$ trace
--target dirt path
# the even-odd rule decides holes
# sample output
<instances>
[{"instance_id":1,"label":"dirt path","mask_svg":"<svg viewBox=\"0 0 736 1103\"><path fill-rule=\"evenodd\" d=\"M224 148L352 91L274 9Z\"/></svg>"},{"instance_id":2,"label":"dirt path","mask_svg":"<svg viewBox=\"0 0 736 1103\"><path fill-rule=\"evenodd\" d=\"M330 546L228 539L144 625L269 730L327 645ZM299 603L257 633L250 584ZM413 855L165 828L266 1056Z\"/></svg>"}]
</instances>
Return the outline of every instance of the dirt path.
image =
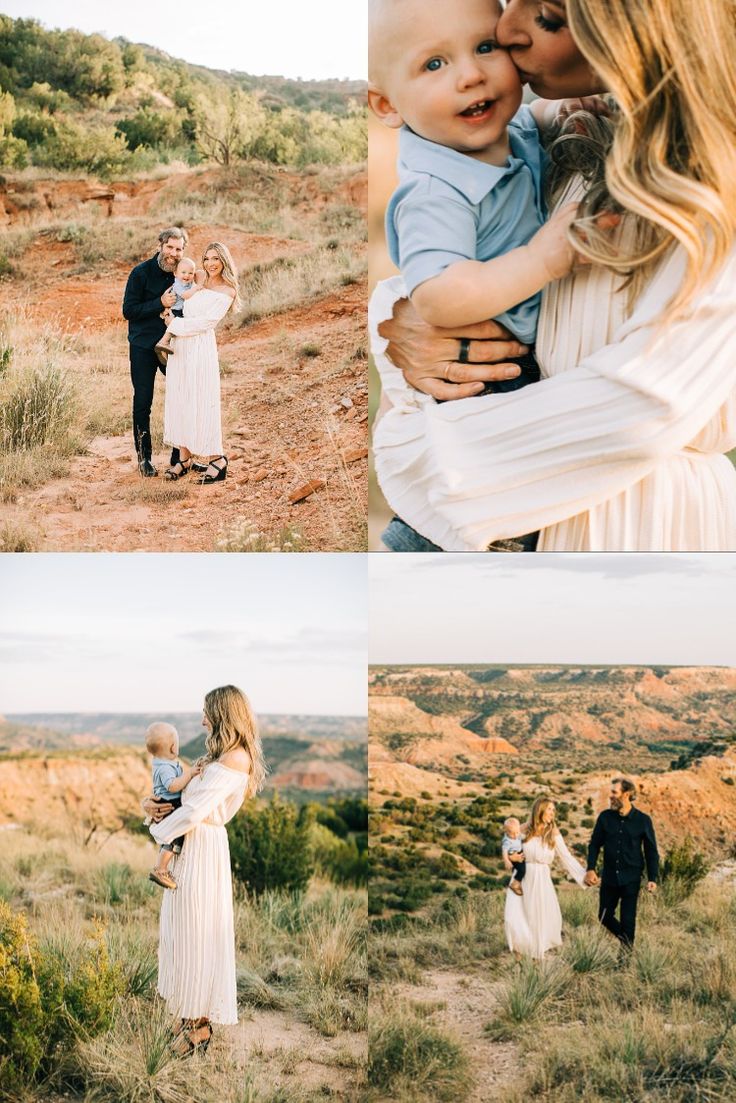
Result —
<instances>
[{"instance_id":1,"label":"dirt path","mask_svg":"<svg viewBox=\"0 0 736 1103\"><path fill-rule=\"evenodd\" d=\"M394 990L397 998L419 1003L442 1004L432 1017L432 1021L445 1028L460 1041L468 1057L475 1080L475 1088L463 1103L487 1103L498 1098L499 1091L513 1082L517 1075L518 1046L509 1042L493 1042L484 1032L484 1028L491 1018L496 1007L501 982L490 979L477 971L457 972L442 970L432 970L425 973L420 984L400 984Z\"/></svg>"},{"instance_id":2,"label":"dirt path","mask_svg":"<svg viewBox=\"0 0 736 1103\"><path fill-rule=\"evenodd\" d=\"M262 1088L272 1085L287 1094L290 1083L301 1091L322 1092L326 1097L347 1098L360 1087L364 1077L363 1071L367 1057L367 1036L344 1031L332 1038L325 1037L306 1024L295 1019L293 1013L261 1010L248 1012L245 1008L238 1027L222 1032L222 1037L214 1040L212 1055L219 1065L231 1060L238 1075L254 1071L255 1065L263 1075Z\"/></svg>"}]
</instances>

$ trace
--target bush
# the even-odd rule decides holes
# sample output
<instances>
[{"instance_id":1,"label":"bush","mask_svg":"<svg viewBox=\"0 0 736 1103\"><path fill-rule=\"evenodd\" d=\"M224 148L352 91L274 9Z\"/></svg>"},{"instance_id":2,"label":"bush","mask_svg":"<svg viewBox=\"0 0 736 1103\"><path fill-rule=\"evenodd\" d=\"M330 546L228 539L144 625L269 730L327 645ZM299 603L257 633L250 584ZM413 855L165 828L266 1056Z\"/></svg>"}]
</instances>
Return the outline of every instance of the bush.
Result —
<instances>
[{"instance_id":1,"label":"bush","mask_svg":"<svg viewBox=\"0 0 736 1103\"><path fill-rule=\"evenodd\" d=\"M306 888L314 868L314 862L310 837L312 822L311 813L305 808L297 809L295 805L285 803L274 797L268 804L259 806L254 804L246 805L228 826L233 873L249 890L259 895L269 889L282 888L299 891Z\"/></svg>"},{"instance_id":2,"label":"bush","mask_svg":"<svg viewBox=\"0 0 736 1103\"><path fill-rule=\"evenodd\" d=\"M337 884L346 884L363 885L368 883L368 856L366 850L360 850L355 839L344 840L338 837L320 823L314 825L312 835L316 868L324 875Z\"/></svg>"},{"instance_id":3,"label":"bush","mask_svg":"<svg viewBox=\"0 0 736 1103\"><path fill-rule=\"evenodd\" d=\"M704 854L695 851L693 839L687 836L682 843L678 844L668 851L661 865L660 875L665 901L670 904L682 901L692 894L696 886L708 873L709 867Z\"/></svg>"},{"instance_id":4,"label":"bush","mask_svg":"<svg viewBox=\"0 0 736 1103\"><path fill-rule=\"evenodd\" d=\"M43 1054L42 1037L44 1018L40 992L36 977L39 961L37 951L30 938L25 917L12 912L7 904L0 902L0 1083L4 1090L13 1090L32 1080L38 1068Z\"/></svg>"},{"instance_id":5,"label":"bush","mask_svg":"<svg viewBox=\"0 0 736 1103\"><path fill-rule=\"evenodd\" d=\"M0 453L28 449L60 439L70 426L74 410L74 394L70 383L64 372L55 365L51 363L18 377L8 396L0 402Z\"/></svg>"}]
</instances>

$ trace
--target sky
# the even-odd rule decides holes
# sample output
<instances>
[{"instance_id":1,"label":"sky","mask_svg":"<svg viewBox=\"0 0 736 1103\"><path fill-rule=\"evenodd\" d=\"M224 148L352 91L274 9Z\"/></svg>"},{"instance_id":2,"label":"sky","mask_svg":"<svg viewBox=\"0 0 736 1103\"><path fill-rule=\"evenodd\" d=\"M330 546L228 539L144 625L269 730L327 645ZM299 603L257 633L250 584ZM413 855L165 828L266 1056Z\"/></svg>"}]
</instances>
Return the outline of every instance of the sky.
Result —
<instances>
[{"instance_id":1,"label":"sky","mask_svg":"<svg viewBox=\"0 0 736 1103\"><path fill-rule=\"evenodd\" d=\"M365 79L367 72L367 10L363 0L300 0L282 0L278 3L206 3L183 0L167 5L140 0L101 4L95 0L0 0L0 12L11 17L35 18L49 28L75 28L87 33L101 33L110 38L122 36L129 40L154 46L180 59L211 68L310 79L342 78Z\"/></svg>"},{"instance_id":2,"label":"sky","mask_svg":"<svg viewBox=\"0 0 736 1103\"><path fill-rule=\"evenodd\" d=\"M334 554L105 555L45 554L0 556L0 713L59 711L198 711L206 692L219 685L234 683L248 694L256 712L325 715L366 715L367 573L364 555Z\"/></svg>"},{"instance_id":3,"label":"sky","mask_svg":"<svg viewBox=\"0 0 736 1103\"><path fill-rule=\"evenodd\" d=\"M377 664L490 662L494 663L708 665L736 666L736 555L627 554L595 554L373 555L369 556L370 594L370 661Z\"/></svg>"}]
</instances>

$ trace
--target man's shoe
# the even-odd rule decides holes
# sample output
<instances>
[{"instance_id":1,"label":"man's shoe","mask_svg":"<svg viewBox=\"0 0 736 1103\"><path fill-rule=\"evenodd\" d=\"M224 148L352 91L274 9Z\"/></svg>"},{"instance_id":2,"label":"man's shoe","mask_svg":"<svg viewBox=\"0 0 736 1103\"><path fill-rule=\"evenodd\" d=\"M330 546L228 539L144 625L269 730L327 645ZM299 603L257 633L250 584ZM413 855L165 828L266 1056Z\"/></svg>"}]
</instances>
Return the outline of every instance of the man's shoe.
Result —
<instances>
[{"instance_id":1,"label":"man's shoe","mask_svg":"<svg viewBox=\"0 0 736 1103\"><path fill-rule=\"evenodd\" d=\"M154 477L158 475L158 472L156 468L149 459L145 458L139 462L138 467L139 473L144 477Z\"/></svg>"}]
</instances>

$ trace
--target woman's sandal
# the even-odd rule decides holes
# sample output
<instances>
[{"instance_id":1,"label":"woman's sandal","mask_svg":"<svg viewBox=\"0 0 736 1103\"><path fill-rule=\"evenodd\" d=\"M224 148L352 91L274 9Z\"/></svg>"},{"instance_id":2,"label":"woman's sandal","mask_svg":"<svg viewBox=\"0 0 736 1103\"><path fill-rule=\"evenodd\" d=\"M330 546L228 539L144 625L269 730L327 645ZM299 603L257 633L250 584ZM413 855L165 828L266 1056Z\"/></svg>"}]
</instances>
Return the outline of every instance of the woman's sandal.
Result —
<instances>
[{"instance_id":1,"label":"woman's sandal","mask_svg":"<svg viewBox=\"0 0 736 1103\"><path fill-rule=\"evenodd\" d=\"M228 462L226 456L220 456L209 462L205 472L199 480L200 484L209 484L224 480L226 477ZM221 460L222 466L219 465ZM214 474L210 474L211 470Z\"/></svg>"},{"instance_id":2,"label":"woman's sandal","mask_svg":"<svg viewBox=\"0 0 736 1103\"><path fill-rule=\"evenodd\" d=\"M175 1053L182 1058L189 1058L196 1052L201 1052L204 1056L212 1038L213 1032L211 1023L207 1020L185 1020L174 1036L173 1045ZM195 1043L190 1036L193 1032L204 1029L206 1027L208 1031L208 1036ZM179 1048L182 1042L186 1043L186 1048Z\"/></svg>"},{"instance_id":3,"label":"woman's sandal","mask_svg":"<svg viewBox=\"0 0 736 1103\"><path fill-rule=\"evenodd\" d=\"M192 466L191 459L187 461L180 460L164 471L164 478L171 481L177 480L189 474Z\"/></svg>"}]
</instances>

